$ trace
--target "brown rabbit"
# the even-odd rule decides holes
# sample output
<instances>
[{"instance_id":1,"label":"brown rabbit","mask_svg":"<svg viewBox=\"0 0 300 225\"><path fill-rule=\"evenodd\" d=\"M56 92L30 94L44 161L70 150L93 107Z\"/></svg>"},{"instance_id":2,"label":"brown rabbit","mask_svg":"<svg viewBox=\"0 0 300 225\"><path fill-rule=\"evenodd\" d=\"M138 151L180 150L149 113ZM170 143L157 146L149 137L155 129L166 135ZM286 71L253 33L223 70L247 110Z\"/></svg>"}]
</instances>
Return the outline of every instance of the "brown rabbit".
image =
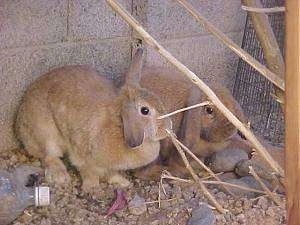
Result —
<instances>
[{"instance_id":1,"label":"brown rabbit","mask_svg":"<svg viewBox=\"0 0 300 225\"><path fill-rule=\"evenodd\" d=\"M230 137L237 133L237 130L215 106L209 105L210 106L201 107L177 114L172 116L173 126L173 130L188 146L195 153L199 156L204 157L225 147ZM168 112L202 102L208 100L207 96L197 87L179 73L170 69L156 68L145 68L142 72L141 86L153 92L158 95L164 104ZM242 121L246 123L246 119L241 108L228 89L220 84L214 83L211 87L224 104ZM167 139L162 141L167 143Z\"/></svg>"},{"instance_id":2,"label":"brown rabbit","mask_svg":"<svg viewBox=\"0 0 300 225\"><path fill-rule=\"evenodd\" d=\"M231 143L231 137L237 134L237 130L222 114L215 106L207 106L194 109L172 116L173 126L173 131L177 133L178 137L199 157L205 157L215 152L223 149ZM151 91L159 96L166 108L168 112L208 100L207 96L201 92L199 88L178 72L171 69L149 67L143 69L142 73L141 86ZM220 99L242 122L246 123L246 119L241 108L232 95L229 90L220 84L215 83L210 85ZM173 145L169 139L163 139L161 147L161 160L167 164L172 162L176 168L179 160L174 159L174 149ZM159 166L154 166L153 172L155 177L161 169ZM152 176L151 172L148 173Z\"/></svg>"},{"instance_id":3,"label":"brown rabbit","mask_svg":"<svg viewBox=\"0 0 300 225\"><path fill-rule=\"evenodd\" d=\"M163 105L159 98L139 85L142 65L143 50L138 48L126 76L124 85L119 89L114 86L113 82L100 75L94 70L86 66L68 66L56 69L42 76L29 87L26 92L17 116L16 127L17 134L27 150L32 155L41 159L46 168L46 178L50 181L54 181L61 184L67 182L69 178L66 168L60 158L66 153L69 157L71 162L78 168L83 180L83 190L88 191L95 190L99 183L99 177L106 180L110 183L115 183L121 186L128 186L130 182L117 172L144 166L157 158L160 146L159 141L166 136L165 129L171 129L171 119L157 120L157 117L165 113Z\"/></svg>"}]
</instances>

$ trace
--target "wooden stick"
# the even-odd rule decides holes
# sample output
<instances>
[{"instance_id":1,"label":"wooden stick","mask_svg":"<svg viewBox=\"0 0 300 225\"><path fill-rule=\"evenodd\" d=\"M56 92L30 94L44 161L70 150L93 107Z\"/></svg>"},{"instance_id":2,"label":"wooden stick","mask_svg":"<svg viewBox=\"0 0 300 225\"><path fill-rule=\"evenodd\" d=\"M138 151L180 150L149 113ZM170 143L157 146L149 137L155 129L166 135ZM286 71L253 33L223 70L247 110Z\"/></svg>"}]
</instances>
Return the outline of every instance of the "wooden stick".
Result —
<instances>
[{"instance_id":1,"label":"wooden stick","mask_svg":"<svg viewBox=\"0 0 300 225\"><path fill-rule=\"evenodd\" d=\"M243 123L239 121L237 117L232 114L220 100L212 90L198 77L184 65L175 58L152 37L148 34L138 22L118 3L114 0L106 0L109 5L134 29L140 34L145 41L176 67L196 85L207 95L210 100L224 115L237 129L241 131L248 140L252 143L255 148L261 155L266 161L270 166L279 176L284 177L284 171L277 162L273 160L273 159L261 143L257 139L254 135Z\"/></svg>"},{"instance_id":2,"label":"wooden stick","mask_svg":"<svg viewBox=\"0 0 300 225\"><path fill-rule=\"evenodd\" d=\"M220 181L203 181L203 183L208 184L220 184L220 185L232 187L247 191L261 194L266 194L266 192L264 191L259 190L251 188L246 187L241 185L238 185L226 182Z\"/></svg>"},{"instance_id":3,"label":"wooden stick","mask_svg":"<svg viewBox=\"0 0 300 225\"><path fill-rule=\"evenodd\" d=\"M161 203L162 202L168 202L173 201L178 199L176 198L172 198L170 199L164 199L160 200ZM159 203L159 201L157 200L153 201L145 202L146 205L149 204Z\"/></svg>"},{"instance_id":4,"label":"wooden stick","mask_svg":"<svg viewBox=\"0 0 300 225\"><path fill-rule=\"evenodd\" d=\"M182 157L184 163L187 169L190 173L198 186L199 186L201 190L207 198L211 201L218 211L222 213L225 213L229 210L225 210L216 200L215 197L211 194L198 176L190 165L188 160L184 152L181 148L179 144L175 141L176 139L174 134L170 131L168 131L168 133L181 157Z\"/></svg>"},{"instance_id":5,"label":"wooden stick","mask_svg":"<svg viewBox=\"0 0 300 225\"><path fill-rule=\"evenodd\" d=\"M162 174L161 177L163 179L170 179L186 183L194 183L194 181L188 179L184 179L182 178L176 177L169 175Z\"/></svg>"},{"instance_id":6,"label":"wooden stick","mask_svg":"<svg viewBox=\"0 0 300 225\"><path fill-rule=\"evenodd\" d=\"M220 181L214 181L208 180L210 181L204 180L201 181L205 184L213 184L227 186L237 188L243 190L252 192L256 193L263 194L267 195L268 194L264 191L259 190L239 185L226 182ZM162 178L165 179L169 179L181 182L188 183L194 183L194 181L180 178L168 175L162 175Z\"/></svg>"},{"instance_id":7,"label":"wooden stick","mask_svg":"<svg viewBox=\"0 0 300 225\"><path fill-rule=\"evenodd\" d=\"M249 170L250 170L249 172L258 182L261 186L262 188L274 202L278 205L280 205L280 201L277 195L276 194L271 192L264 183L261 179L257 174L251 165L250 167L249 165Z\"/></svg>"},{"instance_id":8,"label":"wooden stick","mask_svg":"<svg viewBox=\"0 0 300 225\"><path fill-rule=\"evenodd\" d=\"M158 203L158 208L161 208L161 182L159 182L158 195L158 201L157 199Z\"/></svg>"},{"instance_id":9,"label":"wooden stick","mask_svg":"<svg viewBox=\"0 0 300 225\"><path fill-rule=\"evenodd\" d=\"M190 151L192 150L190 150L182 143L178 140L179 139L174 138L174 141L176 141L184 151L188 153L199 165L203 168L213 177L217 180L217 181L222 182L216 174L208 167L196 156ZM235 195L225 186L224 187L224 188L227 192L233 196Z\"/></svg>"},{"instance_id":10,"label":"wooden stick","mask_svg":"<svg viewBox=\"0 0 300 225\"><path fill-rule=\"evenodd\" d=\"M282 79L272 72L249 54L236 44L222 32L219 30L203 17L200 13L195 10L191 4L184 0L176 0L179 4L183 6L203 27L217 38L233 51L245 61L249 64L264 76L270 81L281 89L283 90L285 89L284 84L284 80Z\"/></svg>"},{"instance_id":11,"label":"wooden stick","mask_svg":"<svg viewBox=\"0 0 300 225\"><path fill-rule=\"evenodd\" d=\"M180 109L167 114L161 116L156 119L163 119L170 116L174 115L178 113L192 109L199 107L206 106L206 105L210 105L211 103L208 101L204 101L204 102L197 104L187 107L183 108Z\"/></svg>"},{"instance_id":12,"label":"wooden stick","mask_svg":"<svg viewBox=\"0 0 300 225\"><path fill-rule=\"evenodd\" d=\"M279 47L275 36L267 15L263 13L248 12L256 33L258 39L262 48L267 67L274 73L278 75L280 78L284 79L284 73L285 67L284 60ZM241 0L242 4L251 7L263 7L261 0ZM284 100L284 92L275 86L275 92L276 98L274 99L281 103L282 109L284 110L283 106Z\"/></svg>"},{"instance_id":13,"label":"wooden stick","mask_svg":"<svg viewBox=\"0 0 300 225\"><path fill-rule=\"evenodd\" d=\"M286 135L285 140L285 160L286 176L285 183L287 194L287 215L288 225L299 225L300 217L300 143L300 11L299 13L300 6L300 2L296 0L292 1L285 1L286 5L286 38L285 42L286 50L285 54L286 72L286 80L287 88L286 93L285 116Z\"/></svg>"},{"instance_id":14,"label":"wooden stick","mask_svg":"<svg viewBox=\"0 0 300 225\"><path fill-rule=\"evenodd\" d=\"M252 7L247 5L247 6L243 4L241 8L246 11L250 12L261 13L272 13L283 12L285 11L285 7L274 7L270 8L256 7Z\"/></svg>"}]
</instances>

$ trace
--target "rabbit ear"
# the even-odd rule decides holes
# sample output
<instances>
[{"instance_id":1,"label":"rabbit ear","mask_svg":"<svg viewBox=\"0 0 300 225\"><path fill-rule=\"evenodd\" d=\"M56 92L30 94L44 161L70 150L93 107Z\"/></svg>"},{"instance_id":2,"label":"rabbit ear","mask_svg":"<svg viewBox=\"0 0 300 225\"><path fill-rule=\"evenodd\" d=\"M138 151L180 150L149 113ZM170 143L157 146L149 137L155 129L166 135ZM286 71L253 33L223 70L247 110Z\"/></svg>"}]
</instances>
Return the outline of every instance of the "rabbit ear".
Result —
<instances>
[{"instance_id":1,"label":"rabbit ear","mask_svg":"<svg viewBox=\"0 0 300 225\"><path fill-rule=\"evenodd\" d=\"M199 108L195 108L187 111L184 114L181 129L180 137L187 146L187 147L192 148L197 142L199 138L201 126L199 110ZM188 101L188 106L189 106L200 103L203 99L203 95L199 89L200 88L193 88L191 91Z\"/></svg>"},{"instance_id":2,"label":"rabbit ear","mask_svg":"<svg viewBox=\"0 0 300 225\"><path fill-rule=\"evenodd\" d=\"M132 61L127 72L125 76L125 84L130 85L138 85L139 87L139 83L141 78L141 72L143 65L143 50L142 48L138 48L135 53L133 57Z\"/></svg>"},{"instance_id":3,"label":"rabbit ear","mask_svg":"<svg viewBox=\"0 0 300 225\"><path fill-rule=\"evenodd\" d=\"M135 148L139 146L143 143L145 137L144 128L143 124L138 121L136 117L136 111L135 107L133 107L127 106L125 110L123 110L122 115L123 127L123 131L126 144L131 148Z\"/></svg>"}]
</instances>

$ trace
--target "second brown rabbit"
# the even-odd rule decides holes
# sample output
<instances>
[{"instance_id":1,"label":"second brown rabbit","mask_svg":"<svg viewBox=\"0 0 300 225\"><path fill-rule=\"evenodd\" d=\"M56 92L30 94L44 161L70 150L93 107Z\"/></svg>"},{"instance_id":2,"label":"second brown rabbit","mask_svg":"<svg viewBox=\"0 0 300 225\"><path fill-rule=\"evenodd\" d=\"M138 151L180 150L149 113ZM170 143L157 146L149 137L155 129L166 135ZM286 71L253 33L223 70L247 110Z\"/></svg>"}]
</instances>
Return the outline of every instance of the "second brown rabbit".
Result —
<instances>
[{"instance_id":1,"label":"second brown rabbit","mask_svg":"<svg viewBox=\"0 0 300 225\"><path fill-rule=\"evenodd\" d=\"M173 130L184 143L188 147L199 157L205 157L217 151L222 150L231 144L231 137L237 134L237 130L215 106L211 105L190 110L183 113L179 113L171 117L173 122ZM151 91L158 95L164 104L168 112L209 100L208 97L202 92L190 81L177 71L171 69L155 67L145 67L142 73L141 86ZM221 100L242 122L247 123L246 118L241 108L228 89L219 83L209 84L209 85ZM176 152L172 143L169 139L163 139L162 144L160 158L167 165L171 163L176 167L181 163L175 158ZM152 167L156 176L161 170L160 165Z\"/></svg>"},{"instance_id":2,"label":"second brown rabbit","mask_svg":"<svg viewBox=\"0 0 300 225\"><path fill-rule=\"evenodd\" d=\"M97 189L99 182L99 177L106 180L110 183L115 183L121 186L129 186L129 181L120 175L118 172L146 165L156 159L159 153L160 145L159 141L166 136L166 129L171 129L171 119L157 120L158 117L166 112L162 103L156 95L139 86L141 72L143 51L139 49L135 55L127 73L123 86L119 89L114 86L113 82L107 79L96 71L86 66L68 66L56 69L41 77L27 89L17 116L16 127L17 134L28 152L35 157L40 158L46 169L46 179L61 184L67 183L70 179L65 166L60 158L65 154L69 156L71 163L77 167L82 177L84 190L90 192Z\"/></svg>"}]
</instances>

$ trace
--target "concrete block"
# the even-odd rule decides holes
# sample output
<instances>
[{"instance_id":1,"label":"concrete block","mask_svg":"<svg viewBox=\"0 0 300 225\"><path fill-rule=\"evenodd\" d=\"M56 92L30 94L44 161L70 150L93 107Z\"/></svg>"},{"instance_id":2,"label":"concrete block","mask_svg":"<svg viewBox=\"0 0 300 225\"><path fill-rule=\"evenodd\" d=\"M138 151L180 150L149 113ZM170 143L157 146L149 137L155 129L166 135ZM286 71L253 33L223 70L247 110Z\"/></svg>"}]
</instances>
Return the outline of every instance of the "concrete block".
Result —
<instances>
[{"instance_id":1,"label":"concrete block","mask_svg":"<svg viewBox=\"0 0 300 225\"><path fill-rule=\"evenodd\" d=\"M204 36L192 37L180 39L163 41L162 44L171 54L187 66L191 70L195 73L202 79L207 82L212 82L216 80L220 81L230 88L232 88L236 71L236 67L238 62L238 57L228 48L210 35ZM147 56L147 64L149 65L172 66L154 50L150 47L148 47ZM243 32L240 31L227 34L230 38L238 44L241 43Z\"/></svg>"},{"instance_id":2,"label":"concrete block","mask_svg":"<svg viewBox=\"0 0 300 225\"><path fill-rule=\"evenodd\" d=\"M116 40L109 40L76 44L74 43L54 45L50 47L36 48L24 48L0 53L0 63L1 67L0 80L0 151L16 147L16 143L13 133L13 123L16 111L22 96L27 86L38 77L54 68L65 65L80 64L90 64L106 76L111 78L120 76L124 73L130 61L130 41L125 38L120 38Z\"/></svg>"},{"instance_id":3,"label":"concrete block","mask_svg":"<svg viewBox=\"0 0 300 225\"><path fill-rule=\"evenodd\" d=\"M113 11L107 4L105 0L70 0L69 13L69 25L68 40L75 40L100 39L113 37L128 36L130 35L130 27L124 22L122 18ZM118 2L131 12L132 1L128 0L122 0Z\"/></svg>"},{"instance_id":4,"label":"concrete block","mask_svg":"<svg viewBox=\"0 0 300 225\"><path fill-rule=\"evenodd\" d=\"M67 28L67 0L43 0L33 1L29 0L21 1L2 0L0 3L0 49L44 44L58 42L62 40Z\"/></svg>"},{"instance_id":5,"label":"concrete block","mask_svg":"<svg viewBox=\"0 0 300 225\"><path fill-rule=\"evenodd\" d=\"M133 11L138 20L144 25L151 34L160 39L171 39L191 36L208 34L185 9L173 0L138 0L133 2ZM190 0L189 2L204 16L213 24L224 32L238 31L244 28L246 13L241 10L241 5L240 1L220 0L209 1L207 0Z\"/></svg>"}]
</instances>

